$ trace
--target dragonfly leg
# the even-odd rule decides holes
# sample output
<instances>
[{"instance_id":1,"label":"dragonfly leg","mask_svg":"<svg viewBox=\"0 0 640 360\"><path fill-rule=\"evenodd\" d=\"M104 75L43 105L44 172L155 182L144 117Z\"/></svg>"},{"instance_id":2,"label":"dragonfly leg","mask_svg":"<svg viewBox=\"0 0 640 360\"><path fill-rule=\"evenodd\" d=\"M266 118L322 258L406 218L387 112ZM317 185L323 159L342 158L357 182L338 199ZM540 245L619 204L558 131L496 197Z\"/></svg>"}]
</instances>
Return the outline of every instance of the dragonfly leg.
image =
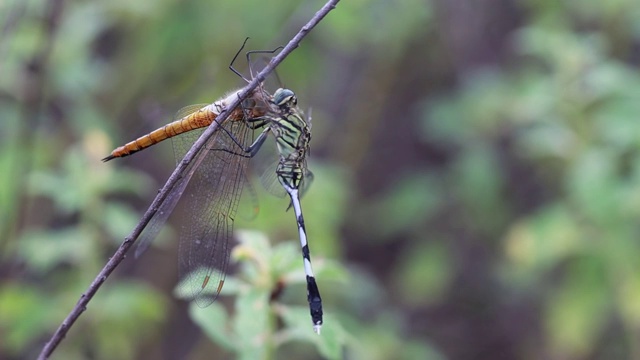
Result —
<instances>
[{"instance_id":1,"label":"dragonfly leg","mask_svg":"<svg viewBox=\"0 0 640 360\"><path fill-rule=\"evenodd\" d=\"M273 50L253 50L246 53L247 62L249 65L250 75L253 80L253 72L251 68L251 63L250 56L253 54L272 54L284 48L284 46L279 46ZM243 76L240 72L233 67L233 65L240 53L245 47L246 43L249 39L249 37L246 37L241 47L235 55L230 64L229 69L248 83L251 82Z\"/></svg>"},{"instance_id":2,"label":"dragonfly leg","mask_svg":"<svg viewBox=\"0 0 640 360\"><path fill-rule=\"evenodd\" d=\"M257 153L264 143L266 139L270 129L269 127L266 127L251 145L246 149L245 150L246 153L249 153L249 157L254 157Z\"/></svg>"},{"instance_id":3,"label":"dragonfly leg","mask_svg":"<svg viewBox=\"0 0 640 360\"><path fill-rule=\"evenodd\" d=\"M249 37L246 37L241 47L235 55L232 60L229 66L229 69L248 83L251 82L243 76L240 72L233 67L233 64L239 55L240 53L244 48L246 44L246 43L249 39Z\"/></svg>"},{"instance_id":4,"label":"dragonfly leg","mask_svg":"<svg viewBox=\"0 0 640 360\"><path fill-rule=\"evenodd\" d=\"M253 130L264 127L264 126L268 124L270 118L266 117L257 117L259 118L255 118L246 120L247 124L248 127Z\"/></svg>"},{"instance_id":5,"label":"dragonfly leg","mask_svg":"<svg viewBox=\"0 0 640 360\"><path fill-rule=\"evenodd\" d=\"M264 143L268 135L269 128L265 128L258 137L249 147L245 148L240 147L240 144L233 142L241 148L242 153L237 153L233 151L226 149L208 149L211 151L221 151L235 155L247 158L253 158L257 153L261 147Z\"/></svg>"}]
</instances>

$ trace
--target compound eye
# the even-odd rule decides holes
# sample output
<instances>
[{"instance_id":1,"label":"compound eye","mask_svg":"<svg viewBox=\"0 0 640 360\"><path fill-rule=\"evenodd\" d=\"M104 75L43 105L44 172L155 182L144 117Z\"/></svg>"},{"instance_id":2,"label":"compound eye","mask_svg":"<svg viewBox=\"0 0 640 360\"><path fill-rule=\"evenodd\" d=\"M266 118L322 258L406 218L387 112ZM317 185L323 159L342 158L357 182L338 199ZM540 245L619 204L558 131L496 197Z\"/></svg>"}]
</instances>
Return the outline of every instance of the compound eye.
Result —
<instances>
[{"instance_id":1,"label":"compound eye","mask_svg":"<svg viewBox=\"0 0 640 360\"><path fill-rule=\"evenodd\" d=\"M292 90L286 89L281 89L283 88L277 90L274 94L272 102L280 107L289 107L293 105L297 104L297 99L295 95Z\"/></svg>"}]
</instances>

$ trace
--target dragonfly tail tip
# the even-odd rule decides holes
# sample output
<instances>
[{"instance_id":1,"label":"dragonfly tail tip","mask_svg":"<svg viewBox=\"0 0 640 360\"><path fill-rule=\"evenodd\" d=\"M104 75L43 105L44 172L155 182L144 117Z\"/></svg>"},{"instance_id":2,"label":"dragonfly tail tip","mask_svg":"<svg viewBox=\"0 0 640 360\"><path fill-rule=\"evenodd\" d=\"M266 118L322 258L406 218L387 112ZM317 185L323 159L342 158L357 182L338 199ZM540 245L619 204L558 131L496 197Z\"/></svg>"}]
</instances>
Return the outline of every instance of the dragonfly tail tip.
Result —
<instances>
[{"instance_id":1,"label":"dragonfly tail tip","mask_svg":"<svg viewBox=\"0 0 640 360\"><path fill-rule=\"evenodd\" d=\"M102 159L102 162L107 162L115 158L116 158L116 156L110 155Z\"/></svg>"}]
</instances>

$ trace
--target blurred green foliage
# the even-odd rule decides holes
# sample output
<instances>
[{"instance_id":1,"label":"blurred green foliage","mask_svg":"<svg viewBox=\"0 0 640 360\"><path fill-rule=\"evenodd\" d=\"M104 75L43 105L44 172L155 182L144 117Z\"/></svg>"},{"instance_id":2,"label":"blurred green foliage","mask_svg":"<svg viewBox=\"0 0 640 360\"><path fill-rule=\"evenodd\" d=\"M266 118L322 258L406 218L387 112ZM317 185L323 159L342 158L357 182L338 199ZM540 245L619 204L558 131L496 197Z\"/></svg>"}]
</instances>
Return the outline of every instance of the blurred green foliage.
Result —
<instances>
[{"instance_id":1,"label":"blurred green foliage","mask_svg":"<svg viewBox=\"0 0 640 360\"><path fill-rule=\"evenodd\" d=\"M530 348L533 358L545 353L567 358L589 358L601 351L612 358L638 358L638 307L628 305L640 302L636 289L640 276L638 229L640 184L640 77L636 68L614 54L624 44L611 37L606 28L578 29L590 23L611 25L618 31L627 31L626 40L638 43L637 30L623 25L625 21L638 21L640 13L637 4L623 1L616 4L564 2L562 9L531 2L533 9L529 22L514 34L515 51L520 60L515 68L508 71L483 70L470 77L456 94L429 102L424 121L424 134L426 141L456 148L451 175L445 182L460 183L454 196L464 203L462 209L488 228L475 230L505 231L503 235L487 233L489 237L502 237L503 252L499 255L496 270L507 288L538 299L546 349L544 353ZM513 174L506 173L505 158L520 163L539 185L538 193L524 194L534 206L523 212L509 192L515 185L504 184ZM620 324L621 337L614 340L606 336L615 322Z\"/></svg>"},{"instance_id":2,"label":"blurred green foliage","mask_svg":"<svg viewBox=\"0 0 640 360\"><path fill-rule=\"evenodd\" d=\"M287 242L271 248L267 239L259 233L252 233L239 231L237 235L240 243L234 250L233 259L240 262L242 268L240 278L227 279L221 295L236 295L232 325L220 301L214 303L211 310L192 304L189 312L193 318L211 338L216 340L222 347L237 354L239 358L247 359L262 358L280 358L269 353L279 348L285 343L296 340L314 343L320 353L328 359L341 359L342 348L350 338L342 327L338 316L330 314L326 317L327 326L323 327L321 337L309 331L310 326L308 308L302 304L296 308L279 303L278 299L272 299L272 292L277 290L280 282L285 286L296 285L297 294L306 292L301 285L306 286L305 276L300 266L299 250L294 242ZM319 261L317 267L317 276L327 283L344 283L348 277L346 271L335 264L328 264L324 261ZM277 330L277 318L283 319L284 328Z\"/></svg>"},{"instance_id":3,"label":"blurred green foliage","mask_svg":"<svg viewBox=\"0 0 640 360\"><path fill-rule=\"evenodd\" d=\"M141 260L127 259L104 285L53 356L60 359L167 358L543 359L640 359L640 246L638 221L640 210L640 5L636 0L598 1L404 1L363 0L341 2L278 69L280 79L298 94L301 107L313 109L313 136L310 166L316 177L303 202L307 230L326 313L321 337L311 332L294 216L286 210L287 200L268 196L256 183L260 212L254 220L242 204L236 222L238 244L221 298L207 309L185 304L177 283L175 219ZM229 61L247 35L251 49L271 49L285 43L323 2L257 4L246 0L228 2L126 1L95 2L63 1L53 26L47 27L55 1L13 1L0 5L0 359L33 358L136 222L175 164L169 144L161 144L125 160L100 163L113 147L163 125L181 106L212 101L244 83L228 70ZM246 74L247 65L239 61L236 66Z\"/></svg>"}]
</instances>

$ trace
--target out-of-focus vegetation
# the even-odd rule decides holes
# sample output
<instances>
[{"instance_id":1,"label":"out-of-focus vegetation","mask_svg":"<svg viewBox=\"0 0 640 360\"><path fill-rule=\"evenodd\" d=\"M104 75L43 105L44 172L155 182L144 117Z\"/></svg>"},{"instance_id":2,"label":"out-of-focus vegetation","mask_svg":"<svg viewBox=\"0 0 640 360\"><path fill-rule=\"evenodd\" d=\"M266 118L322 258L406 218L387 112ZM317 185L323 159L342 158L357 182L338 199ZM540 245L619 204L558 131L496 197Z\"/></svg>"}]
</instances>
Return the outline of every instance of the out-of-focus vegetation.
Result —
<instances>
[{"instance_id":1,"label":"out-of-focus vegetation","mask_svg":"<svg viewBox=\"0 0 640 360\"><path fill-rule=\"evenodd\" d=\"M260 215L251 221L241 206L236 224L238 244L221 299L206 309L190 306L177 291L177 245L175 220L142 259L128 258L104 285L53 356L60 359L257 358L452 359L640 359L640 3L635 0L601 1L414 1L342 1L278 69L280 79L298 94L301 107L313 109L313 136L310 166L316 179L302 203L326 315L322 336L313 335L308 317L295 222L285 200L259 193ZM0 4L0 349L0 359L33 358L142 214L175 165L170 144L160 144L126 159L100 162L113 148L170 121L173 111L192 103L210 102L244 83L226 67L246 36L252 49L271 49L286 42L321 5L322 1L257 3L249 1L11 1Z\"/></svg>"}]
</instances>

